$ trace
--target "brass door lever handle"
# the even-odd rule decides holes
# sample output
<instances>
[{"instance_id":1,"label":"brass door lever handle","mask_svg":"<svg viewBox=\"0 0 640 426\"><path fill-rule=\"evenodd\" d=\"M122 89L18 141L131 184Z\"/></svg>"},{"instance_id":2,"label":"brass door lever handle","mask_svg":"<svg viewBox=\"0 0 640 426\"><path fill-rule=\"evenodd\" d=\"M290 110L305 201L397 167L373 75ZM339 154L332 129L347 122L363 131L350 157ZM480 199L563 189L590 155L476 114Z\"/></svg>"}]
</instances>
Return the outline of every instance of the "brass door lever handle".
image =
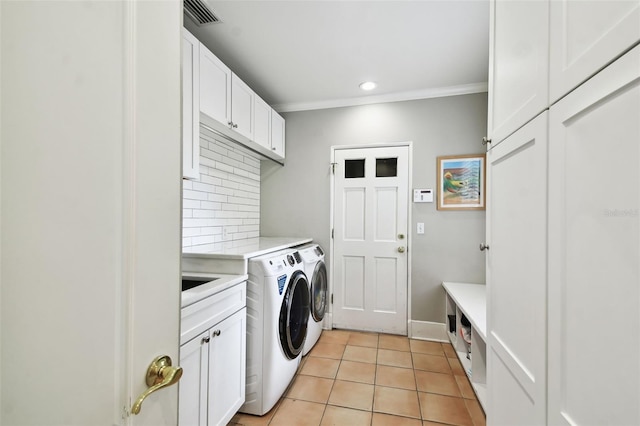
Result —
<instances>
[{"instance_id":1,"label":"brass door lever handle","mask_svg":"<svg viewBox=\"0 0 640 426\"><path fill-rule=\"evenodd\" d=\"M182 376L183 372L182 368L178 366L172 368L172 362L170 357L165 355L155 358L148 368L146 376L146 382L149 387L146 391L141 394L133 405L131 409L132 414L137 415L140 411L142 403L146 398L148 396L154 392L165 387L170 386L178 382Z\"/></svg>"}]
</instances>

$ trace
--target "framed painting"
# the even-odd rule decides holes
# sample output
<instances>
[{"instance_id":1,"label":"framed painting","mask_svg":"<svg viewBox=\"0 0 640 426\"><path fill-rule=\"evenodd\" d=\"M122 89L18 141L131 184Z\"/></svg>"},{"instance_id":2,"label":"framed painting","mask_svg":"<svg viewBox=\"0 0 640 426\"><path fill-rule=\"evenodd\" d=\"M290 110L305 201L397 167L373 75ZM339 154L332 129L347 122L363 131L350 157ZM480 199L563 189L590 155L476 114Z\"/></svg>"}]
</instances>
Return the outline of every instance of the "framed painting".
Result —
<instances>
[{"instance_id":1,"label":"framed painting","mask_svg":"<svg viewBox=\"0 0 640 426\"><path fill-rule=\"evenodd\" d=\"M486 158L485 154L476 154L474 155L445 156L437 157L437 210L485 210L485 162Z\"/></svg>"}]
</instances>

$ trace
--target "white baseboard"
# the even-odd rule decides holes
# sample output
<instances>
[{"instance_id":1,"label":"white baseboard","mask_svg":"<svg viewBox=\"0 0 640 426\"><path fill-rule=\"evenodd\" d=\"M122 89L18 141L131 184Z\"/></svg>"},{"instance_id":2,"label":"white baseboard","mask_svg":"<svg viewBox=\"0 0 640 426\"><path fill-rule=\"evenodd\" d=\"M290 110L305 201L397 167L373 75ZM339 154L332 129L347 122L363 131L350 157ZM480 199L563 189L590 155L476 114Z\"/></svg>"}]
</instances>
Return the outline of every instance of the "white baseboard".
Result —
<instances>
[{"instance_id":1,"label":"white baseboard","mask_svg":"<svg viewBox=\"0 0 640 426\"><path fill-rule=\"evenodd\" d=\"M427 322L425 321L409 320L409 337L413 339L427 340L443 342L450 342L446 331L446 325L443 323Z\"/></svg>"}]
</instances>

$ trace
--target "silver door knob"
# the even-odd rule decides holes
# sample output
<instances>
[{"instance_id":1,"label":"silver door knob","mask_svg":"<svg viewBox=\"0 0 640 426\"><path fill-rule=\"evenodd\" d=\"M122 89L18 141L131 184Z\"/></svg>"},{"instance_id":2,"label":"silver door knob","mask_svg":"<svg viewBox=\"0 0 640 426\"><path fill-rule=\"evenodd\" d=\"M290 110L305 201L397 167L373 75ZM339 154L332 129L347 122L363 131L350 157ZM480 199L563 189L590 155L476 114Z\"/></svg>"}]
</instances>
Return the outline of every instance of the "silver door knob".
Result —
<instances>
[{"instance_id":1,"label":"silver door knob","mask_svg":"<svg viewBox=\"0 0 640 426\"><path fill-rule=\"evenodd\" d=\"M480 251L482 251L489 250L489 246L484 244L485 243L480 243L479 247Z\"/></svg>"},{"instance_id":2,"label":"silver door knob","mask_svg":"<svg viewBox=\"0 0 640 426\"><path fill-rule=\"evenodd\" d=\"M399 246L401 247L398 247L397 251L400 253L404 253L405 251L405 247L403 246Z\"/></svg>"},{"instance_id":3,"label":"silver door knob","mask_svg":"<svg viewBox=\"0 0 640 426\"><path fill-rule=\"evenodd\" d=\"M492 144L490 143L492 142L490 138L484 137L482 139L482 145Z\"/></svg>"}]
</instances>

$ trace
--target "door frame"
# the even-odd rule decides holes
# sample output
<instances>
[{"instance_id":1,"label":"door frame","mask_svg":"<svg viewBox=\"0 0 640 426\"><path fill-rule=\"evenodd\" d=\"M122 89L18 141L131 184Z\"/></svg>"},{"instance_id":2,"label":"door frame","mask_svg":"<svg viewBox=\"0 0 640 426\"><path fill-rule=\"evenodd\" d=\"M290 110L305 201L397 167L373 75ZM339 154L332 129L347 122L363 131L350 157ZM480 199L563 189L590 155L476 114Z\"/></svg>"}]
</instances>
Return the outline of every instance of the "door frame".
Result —
<instances>
[{"instance_id":1,"label":"door frame","mask_svg":"<svg viewBox=\"0 0 640 426\"><path fill-rule=\"evenodd\" d=\"M407 308L406 312L407 332L409 338L411 334L411 315L412 283L411 279L412 273L412 204L411 200L413 168L413 145L412 141L406 141L404 142L395 142L375 144L349 145L332 145L330 149L330 196L329 219L330 226L328 231L330 244L329 251L329 261L328 276L329 282L327 287L329 302L329 308L325 313L323 328L328 329L333 329L333 302L332 298L334 290L334 240L332 234L334 227L334 219L335 175L332 170L335 163L335 155L337 150L356 149L387 148L408 147L408 168L407 172L408 176L407 188L408 192L407 201L407 224L408 224L406 245L407 249Z\"/></svg>"}]
</instances>

